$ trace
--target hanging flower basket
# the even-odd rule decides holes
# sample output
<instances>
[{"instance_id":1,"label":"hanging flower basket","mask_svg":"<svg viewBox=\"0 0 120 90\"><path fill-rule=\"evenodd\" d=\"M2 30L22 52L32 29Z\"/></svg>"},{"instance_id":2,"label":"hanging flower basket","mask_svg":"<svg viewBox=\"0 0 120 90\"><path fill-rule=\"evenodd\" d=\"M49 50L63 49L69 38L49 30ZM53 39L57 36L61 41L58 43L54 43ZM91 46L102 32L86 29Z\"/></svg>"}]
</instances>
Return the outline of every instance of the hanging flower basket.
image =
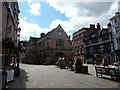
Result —
<instances>
[{"instance_id":1,"label":"hanging flower basket","mask_svg":"<svg viewBox=\"0 0 120 90\"><path fill-rule=\"evenodd\" d=\"M2 41L2 45L3 49L12 49L16 46L15 45L13 41L12 38L8 38L10 37L3 39Z\"/></svg>"}]
</instances>

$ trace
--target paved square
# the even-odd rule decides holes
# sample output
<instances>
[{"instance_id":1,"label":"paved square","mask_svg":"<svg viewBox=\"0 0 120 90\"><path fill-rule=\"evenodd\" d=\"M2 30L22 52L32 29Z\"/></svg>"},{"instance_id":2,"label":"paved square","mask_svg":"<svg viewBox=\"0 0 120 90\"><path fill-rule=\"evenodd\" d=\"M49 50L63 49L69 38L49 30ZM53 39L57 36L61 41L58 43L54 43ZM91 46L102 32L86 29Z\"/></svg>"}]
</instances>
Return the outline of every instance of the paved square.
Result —
<instances>
[{"instance_id":1,"label":"paved square","mask_svg":"<svg viewBox=\"0 0 120 90\"><path fill-rule=\"evenodd\" d=\"M79 74L75 73L72 71L71 71L64 69L60 69L54 66L49 66L51 65L46 66L42 65L32 65L24 64L20 64L21 69L20 76L16 77L15 76L14 82L10 82L9 85L10 88L118 88L118 82L112 81L111 79L101 78L97 78L95 75L94 66L90 65L88 65L89 69L89 71L90 75L83 74ZM107 77L106 75L105 77Z\"/></svg>"}]
</instances>

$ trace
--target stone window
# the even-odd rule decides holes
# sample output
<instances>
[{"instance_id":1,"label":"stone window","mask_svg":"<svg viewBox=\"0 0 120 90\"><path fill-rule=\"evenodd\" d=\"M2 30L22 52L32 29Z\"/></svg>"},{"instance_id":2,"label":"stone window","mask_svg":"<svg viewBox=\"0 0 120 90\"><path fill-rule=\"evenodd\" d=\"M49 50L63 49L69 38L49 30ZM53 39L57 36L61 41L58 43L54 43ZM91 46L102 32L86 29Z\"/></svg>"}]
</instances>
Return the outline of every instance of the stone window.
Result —
<instances>
[{"instance_id":1,"label":"stone window","mask_svg":"<svg viewBox=\"0 0 120 90\"><path fill-rule=\"evenodd\" d=\"M63 40L59 39L57 40L56 41L56 46L59 47L63 47L64 45L64 44Z\"/></svg>"}]
</instances>

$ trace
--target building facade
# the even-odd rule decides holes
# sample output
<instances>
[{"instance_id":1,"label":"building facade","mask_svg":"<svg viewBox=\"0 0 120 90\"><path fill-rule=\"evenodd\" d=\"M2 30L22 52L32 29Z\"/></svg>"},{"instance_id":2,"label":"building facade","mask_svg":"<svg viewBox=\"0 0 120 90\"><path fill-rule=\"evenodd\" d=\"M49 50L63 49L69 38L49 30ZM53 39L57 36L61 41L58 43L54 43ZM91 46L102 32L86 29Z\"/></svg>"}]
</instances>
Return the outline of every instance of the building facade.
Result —
<instances>
[{"instance_id":1,"label":"building facade","mask_svg":"<svg viewBox=\"0 0 120 90\"><path fill-rule=\"evenodd\" d=\"M11 63L13 55L14 57L15 55L15 53L11 53L14 48L15 50L15 46L18 46L18 40L20 37L20 27L18 26L19 24L19 19L18 17L20 12L17 0L15 1L17 2L2 2L2 9L1 7L2 11L2 31L0 35L2 39L2 53L4 57L2 58L3 62L2 63L6 65L9 65ZM6 43L8 44L5 44Z\"/></svg>"},{"instance_id":2,"label":"building facade","mask_svg":"<svg viewBox=\"0 0 120 90\"><path fill-rule=\"evenodd\" d=\"M114 45L115 59L116 62L120 61L120 12L119 12L115 13L115 14L110 20L112 26L111 26L113 38Z\"/></svg>"},{"instance_id":3,"label":"building facade","mask_svg":"<svg viewBox=\"0 0 120 90\"><path fill-rule=\"evenodd\" d=\"M25 51L26 57L25 63L38 64L39 64L39 62L37 56L37 51L38 47L36 46L38 46L37 41L41 38L31 37L31 35L28 43L28 44L25 49L26 53Z\"/></svg>"},{"instance_id":4,"label":"building facade","mask_svg":"<svg viewBox=\"0 0 120 90\"><path fill-rule=\"evenodd\" d=\"M70 39L64 30L61 26L60 24L59 26L54 29L46 34L42 33L41 32L41 36L40 38L36 38L30 37L29 44L29 48L28 52L29 50L27 57L27 63L42 64L55 64L56 62L59 58L63 58L64 57L66 59L70 58L72 56L71 51L71 44Z\"/></svg>"},{"instance_id":5,"label":"building facade","mask_svg":"<svg viewBox=\"0 0 120 90\"><path fill-rule=\"evenodd\" d=\"M85 36L87 36L94 31L97 31L97 28L94 27L96 26L92 24L91 23L89 28L83 28L79 30L74 33L73 32L72 46L72 51L75 57L77 57L75 56L82 58L80 59L85 60L85 53L84 42L83 41ZM84 62L85 62L85 61L84 60Z\"/></svg>"},{"instance_id":6,"label":"building facade","mask_svg":"<svg viewBox=\"0 0 120 90\"><path fill-rule=\"evenodd\" d=\"M18 2L2 2L2 39L5 39L7 37L12 38L13 41L14 39L15 43L19 37L19 33L20 29L18 26L19 22L19 18L18 17L20 12L18 4Z\"/></svg>"},{"instance_id":7,"label":"building facade","mask_svg":"<svg viewBox=\"0 0 120 90\"><path fill-rule=\"evenodd\" d=\"M89 35L84 37L85 51L85 60L87 61L91 61L92 63L97 62L99 64L103 63L102 62L102 60L105 56L106 57L109 59L109 64L113 64L115 61L113 57L114 57L114 47L112 35L111 26L112 25L108 24L108 28L103 28L98 30L98 31L90 33Z\"/></svg>"}]
</instances>

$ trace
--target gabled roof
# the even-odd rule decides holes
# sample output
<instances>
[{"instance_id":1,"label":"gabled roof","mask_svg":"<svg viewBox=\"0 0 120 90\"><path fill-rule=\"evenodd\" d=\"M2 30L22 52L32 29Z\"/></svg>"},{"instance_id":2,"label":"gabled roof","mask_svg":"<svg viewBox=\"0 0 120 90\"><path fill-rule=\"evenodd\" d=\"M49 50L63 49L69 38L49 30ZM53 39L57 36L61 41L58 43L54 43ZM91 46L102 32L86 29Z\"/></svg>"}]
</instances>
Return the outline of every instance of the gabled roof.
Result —
<instances>
[{"instance_id":1,"label":"gabled roof","mask_svg":"<svg viewBox=\"0 0 120 90\"><path fill-rule=\"evenodd\" d=\"M108 20L111 20L117 17L120 17L120 12L116 12L114 16Z\"/></svg>"},{"instance_id":2,"label":"gabled roof","mask_svg":"<svg viewBox=\"0 0 120 90\"><path fill-rule=\"evenodd\" d=\"M55 28L49 32L44 36L47 36L51 34L51 33L59 28L60 30L60 27L62 31L64 29L62 27L59 23L58 27Z\"/></svg>"},{"instance_id":3,"label":"gabled roof","mask_svg":"<svg viewBox=\"0 0 120 90\"><path fill-rule=\"evenodd\" d=\"M44 37L36 38L38 37L31 37L30 35L30 39L28 40L30 40L34 43L38 43L37 42L39 43L39 40L41 40L45 38L48 38L49 34L50 36L51 34L52 33L56 30L61 30L65 32L61 25L59 24L57 27L50 31L46 34L45 33ZM69 38L67 34L65 33L67 36Z\"/></svg>"}]
</instances>

